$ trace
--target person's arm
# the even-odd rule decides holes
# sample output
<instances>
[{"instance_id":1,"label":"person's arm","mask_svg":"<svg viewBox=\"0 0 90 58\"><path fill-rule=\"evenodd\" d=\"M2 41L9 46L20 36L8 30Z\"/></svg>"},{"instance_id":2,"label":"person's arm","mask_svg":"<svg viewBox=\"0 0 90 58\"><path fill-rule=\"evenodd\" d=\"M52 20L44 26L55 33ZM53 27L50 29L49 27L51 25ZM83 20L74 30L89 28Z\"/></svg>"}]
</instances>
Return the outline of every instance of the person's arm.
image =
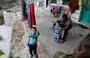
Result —
<instances>
[{"instance_id":1,"label":"person's arm","mask_svg":"<svg viewBox=\"0 0 90 58\"><path fill-rule=\"evenodd\" d=\"M67 29L70 23L70 20L68 18L68 22L67 20L66 25L63 29Z\"/></svg>"},{"instance_id":2,"label":"person's arm","mask_svg":"<svg viewBox=\"0 0 90 58\"><path fill-rule=\"evenodd\" d=\"M53 27L52 31L55 32L55 29L57 28Z\"/></svg>"},{"instance_id":3,"label":"person's arm","mask_svg":"<svg viewBox=\"0 0 90 58\"><path fill-rule=\"evenodd\" d=\"M29 44L30 38L30 33L27 37L28 41Z\"/></svg>"},{"instance_id":4,"label":"person's arm","mask_svg":"<svg viewBox=\"0 0 90 58\"><path fill-rule=\"evenodd\" d=\"M52 27L53 29L56 24L54 21L53 26L54 27Z\"/></svg>"},{"instance_id":5,"label":"person's arm","mask_svg":"<svg viewBox=\"0 0 90 58\"><path fill-rule=\"evenodd\" d=\"M62 29L67 29L69 24L68 22L65 27Z\"/></svg>"},{"instance_id":6,"label":"person's arm","mask_svg":"<svg viewBox=\"0 0 90 58\"><path fill-rule=\"evenodd\" d=\"M38 30L36 33L37 39L36 37L37 40L36 40L38 44L38 38L40 36L40 32Z\"/></svg>"},{"instance_id":7,"label":"person's arm","mask_svg":"<svg viewBox=\"0 0 90 58\"><path fill-rule=\"evenodd\" d=\"M28 44L30 41L30 39L28 39Z\"/></svg>"},{"instance_id":8,"label":"person's arm","mask_svg":"<svg viewBox=\"0 0 90 58\"><path fill-rule=\"evenodd\" d=\"M38 37L40 36L40 32L38 31L36 31L36 35L37 39L38 42Z\"/></svg>"},{"instance_id":9,"label":"person's arm","mask_svg":"<svg viewBox=\"0 0 90 58\"><path fill-rule=\"evenodd\" d=\"M40 37L40 32L38 30L36 33L37 38L39 35Z\"/></svg>"}]
</instances>

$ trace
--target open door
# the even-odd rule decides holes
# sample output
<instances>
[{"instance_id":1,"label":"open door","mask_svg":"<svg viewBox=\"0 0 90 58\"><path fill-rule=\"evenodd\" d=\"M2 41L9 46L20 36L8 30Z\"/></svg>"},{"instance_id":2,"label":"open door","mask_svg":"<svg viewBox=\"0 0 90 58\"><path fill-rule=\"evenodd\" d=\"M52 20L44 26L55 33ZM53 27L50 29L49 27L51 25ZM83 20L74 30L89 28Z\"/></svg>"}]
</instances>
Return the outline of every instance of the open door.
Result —
<instances>
[{"instance_id":1,"label":"open door","mask_svg":"<svg viewBox=\"0 0 90 58\"><path fill-rule=\"evenodd\" d=\"M81 15L81 19L80 20L83 24L90 25L90 0L86 0L85 2L85 6L82 10Z\"/></svg>"}]
</instances>

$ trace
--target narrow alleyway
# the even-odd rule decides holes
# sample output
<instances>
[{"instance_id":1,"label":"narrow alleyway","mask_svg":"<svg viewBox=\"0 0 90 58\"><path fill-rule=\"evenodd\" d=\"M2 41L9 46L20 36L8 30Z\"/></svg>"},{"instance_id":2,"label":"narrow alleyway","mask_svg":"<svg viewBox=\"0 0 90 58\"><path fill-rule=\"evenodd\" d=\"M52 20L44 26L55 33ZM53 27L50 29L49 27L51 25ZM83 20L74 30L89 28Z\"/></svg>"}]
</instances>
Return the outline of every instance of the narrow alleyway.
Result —
<instances>
[{"instance_id":1,"label":"narrow alleyway","mask_svg":"<svg viewBox=\"0 0 90 58\"><path fill-rule=\"evenodd\" d=\"M77 46L80 42L85 36L87 33L86 31L78 26L77 27L73 27L70 31L67 37L67 39L65 43L61 44L56 43L53 39L52 32L50 28L51 28L54 20L55 22L58 18L53 17L50 13L49 8L44 8L44 9L40 7L37 8L36 6L36 17L38 29L40 32L41 33L40 38L40 43L42 43L42 44L46 50L49 56L49 58L53 58L54 54L58 52L62 52L70 54L71 53L73 53L73 51ZM82 38L80 35L81 33L83 36ZM72 33L73 31L73 35Z\"/></svg>"},{"instance_id":2,"label":"narrow alleyway","mask_svg":"<svg viewBox=\"0 0 90 58\"><path fill-rule=\"evenodd\" d=\"M41 44L38 44L37 51L39 57L37 58L62 58L62 55L66 56L64 55L68 54L71 55L79 44L84 38L88 33L88 30L84 29L79 26L78 25L74 26L73 27L69 32L66 40L65 43L58 43L54 41L52 33L52 28L51 30L53 23L53 22L57 21L59 19L58 17L54 17L50 12L50 8L49 7L45 7L44 5L45 3L46 5L46 1L42 0L41 2L45 2L44 4L42 3L39 2L39 0L37 1L35 1L35 9L36 23L37 27L36 25L37 28L40 33L39 42ZM0 26L0 35L2 38L2 40L0 42L0 50L2 50L5 54L1 56L0 57L1 58L10 58L8 57L13 58L30 58L29 49L27 45L28 41L27 43L28 39L27 36L30 32L31 31L28 25L27 21L29 20L25 19L27 20L22 20L25 18L21 18L22 16L22 11L20 10L23 10L20 5L18 5L14 8L8 9L11 11L7 11L6 10L1 11L2 12L3 12L3 16L4 16L5 24ZM75 13L71 15L71 19L72 19L74 23L77 23L80 13L81 10L77 11L77 14L75 14ZM7 26L6 22L10 22L8 21L14 22L9 24L12 24L12 26ZM59 3L59 0L58 1L57 5L58 4L61 4L62 2L61 0ZM5 14L9 16L7 17L6 15L6 18L4 14ZM38 1L38 4L41 4L37 6L36 2L37 4ZM6 14L10 12L12 14ZM31 7L29 4L30 9L31 11ZM32 58L36 58L35 56ZM32 2L31 0L30 5ZM6 11L4 13L3 11ZM7 20L10 19L12 20ZM15 22L16 20L16 24Z\"/></svg>"},{"instance_id":3,"label":"narrow alleyway","mask_svg":"<svg viewBox=\"0 0 90 58\"><path fill-rule=\"evenodd\" d=\"M51 27L52 27L53 22L57 20L59 18L56 18L52 15L50 14L49 7L48 8L36 7L35 8L36 18L37 24L37 28L40 32L40 38L39 36L40 46L38 46L38 52L39 58L53 58L54 56L55 55L59 52L63 52L67 54L69 54L73 53L73 50L77 47L81 40L83 40L83 39L87 34L88 32L80 27L78 26L74 27L70 30L68 35L67 38L66 42L62 44L56 43L53 39ZM27 48L25 48L25 50L24 48L22 52L21 50L22 54L20 55L21 57L22 58L29 58L29 54L28 56L29 53ZM25 29L29 28L27 27L29 26L25 26ZM25 47L27 42L23 42L25 43ZM82 36L80 36L81 33ZM25 22L27 21L23 21ZM26 24L28 23L24 23ZM26 30L25 32L27 32ZM26 40L26 37L25 38Z\"/></svg>"}]
</instances>

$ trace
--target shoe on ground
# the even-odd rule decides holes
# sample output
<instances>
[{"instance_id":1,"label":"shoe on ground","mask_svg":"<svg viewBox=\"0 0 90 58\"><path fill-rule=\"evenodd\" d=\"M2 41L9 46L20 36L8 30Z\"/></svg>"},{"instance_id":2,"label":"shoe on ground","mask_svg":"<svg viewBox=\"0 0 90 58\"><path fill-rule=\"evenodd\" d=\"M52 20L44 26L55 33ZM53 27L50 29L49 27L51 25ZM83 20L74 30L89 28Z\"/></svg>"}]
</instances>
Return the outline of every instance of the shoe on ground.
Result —
<instances>
[{"instance_id":1,"label":"shoe on ground","mask_svg":"<svg viewBox=\"0 0 90 58\"><path fill-rule=\"evenodd\" d=\"M33 58L33 55L31 55L30 58Z\"/></svg>"},{"instance_id":2,"label":"shoe on ground","mask_svg":"<svg viewBox=\"0 0 90 58\"><path fill-rule=\"evenodd\" d=\"M64 40L60 40L59 43L64 43L65 41Z\"/></svg>"}]
</instances>

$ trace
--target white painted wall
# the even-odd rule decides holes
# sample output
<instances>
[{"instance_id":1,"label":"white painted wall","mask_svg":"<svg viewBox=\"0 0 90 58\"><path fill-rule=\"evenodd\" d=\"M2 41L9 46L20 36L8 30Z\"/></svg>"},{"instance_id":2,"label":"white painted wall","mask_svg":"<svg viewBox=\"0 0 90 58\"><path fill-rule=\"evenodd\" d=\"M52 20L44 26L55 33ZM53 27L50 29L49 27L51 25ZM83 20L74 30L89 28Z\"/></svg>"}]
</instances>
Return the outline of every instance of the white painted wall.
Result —
<instances>
[{"instance_id":1,"label":"white painted wall","mask_svg":"<svg viewBox=\"0 0 90 58\"><path fill-rule=\"evenodd\" d=\"M60 5L62 5L62 0L57 0L57 4Z\"/></svg>"},{"instance_id":2,"label":"white painted wall","mask_svg":"<svg viewBox=\"0 0 90 58\"><path fill-rule=\"evenodd\" d=\"M12 26L15 20L22 20L22 14L21 16L20 6L16 6L16 7L9 9L4 11L3 13L5 24L5 25L10 26ZM7 11L9 10L10 12Z\"/></svg>"},{"instance_id":3,"label":"white painted wall","mask_svg":"<svg viewBox=\"0 0 90 58\"><path fill-rule=\"evenodd\" d=\"M79 10L76 10L75 13L74 12L71 16L72 21L76 23L81 23L79 22L81 10L81 0L79 0L79 4L80 6Z\"/></svg>"},{"instance_id":4,"label":"white painted wall","mask_svg":"<svg viewBox=\"0 0 90 58\"><path fill-rule=\"evenodd\" d=\"M46 7L46 0L44 0L44 7Z\"/></svg>"},{"instance_id":5,"label":"white painted wall","mask_svg":"<svg viewBox=\"0 0 90 58\"><path fill-rule=\"evenodd\" d=\"M14 25L13 24L13 21L14 13L5 11L3 13L5 24L5 25L10 26Z\"/></svg>"}]
</instances>

